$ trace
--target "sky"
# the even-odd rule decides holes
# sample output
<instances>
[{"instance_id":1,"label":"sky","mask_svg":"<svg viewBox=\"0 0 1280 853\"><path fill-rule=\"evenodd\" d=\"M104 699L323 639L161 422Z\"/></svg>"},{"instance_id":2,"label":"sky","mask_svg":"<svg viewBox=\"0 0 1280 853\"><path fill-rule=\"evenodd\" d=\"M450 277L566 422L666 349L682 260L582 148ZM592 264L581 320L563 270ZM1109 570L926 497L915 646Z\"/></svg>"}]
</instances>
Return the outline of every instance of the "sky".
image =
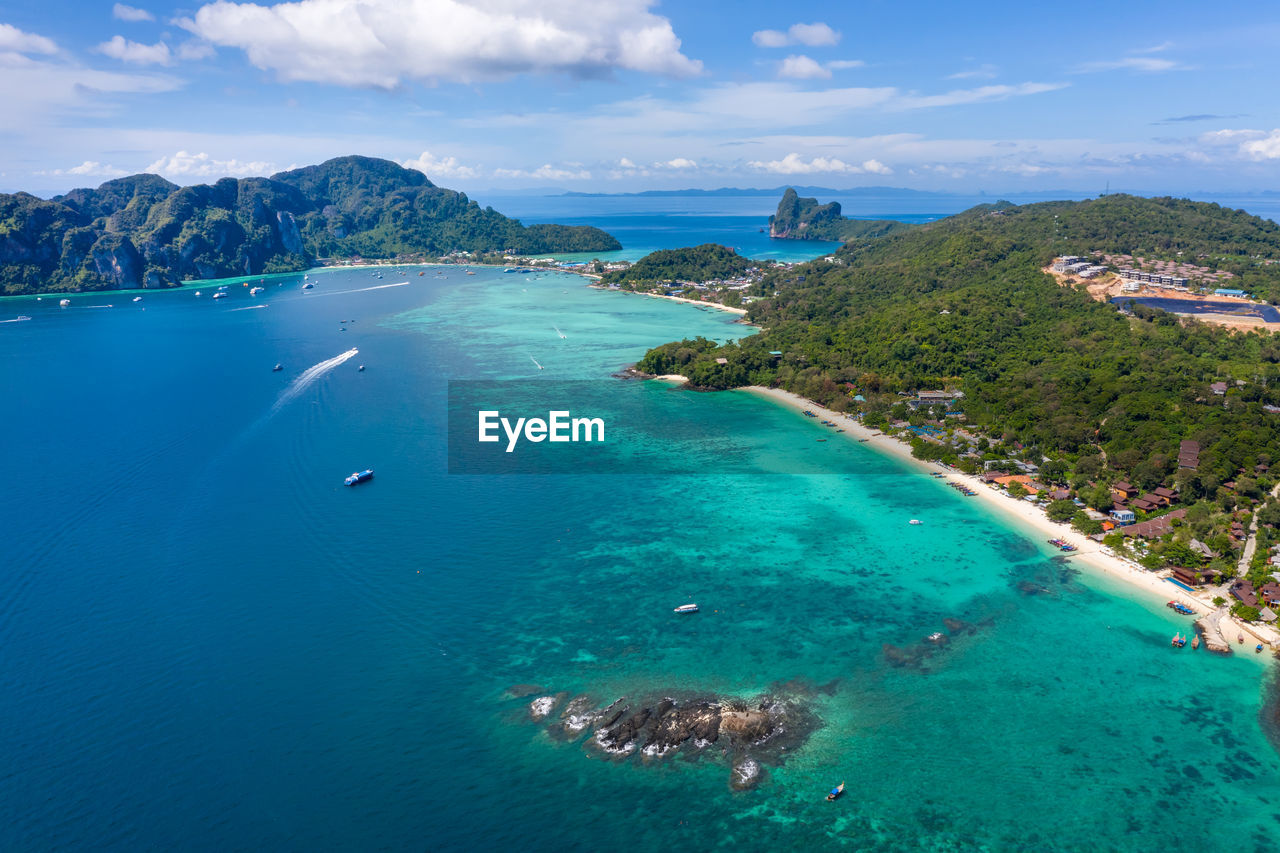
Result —
<instances>
[{"instance_id":1,"label":"sky","mask_svg":"<svg viewBox=\"0 0 1280 853\"><path fill-rule=\"evenodd\" d=\"M0 6L0 192L23 190L46 196L145 170L184 185L274 172L351 153L382 157L422 171L436 184L470 192L537 188L614 192L693 187L892 186L957 192L1120 191L1173 193L1280 191L1280 101L1272 91L1280 72L1280 5L1270 2L1080 2L1065 4L888 0L761 2L749 0L303 0L289 3L94 3L81 0L45 0Z\"/></svg>"}]
</instances>

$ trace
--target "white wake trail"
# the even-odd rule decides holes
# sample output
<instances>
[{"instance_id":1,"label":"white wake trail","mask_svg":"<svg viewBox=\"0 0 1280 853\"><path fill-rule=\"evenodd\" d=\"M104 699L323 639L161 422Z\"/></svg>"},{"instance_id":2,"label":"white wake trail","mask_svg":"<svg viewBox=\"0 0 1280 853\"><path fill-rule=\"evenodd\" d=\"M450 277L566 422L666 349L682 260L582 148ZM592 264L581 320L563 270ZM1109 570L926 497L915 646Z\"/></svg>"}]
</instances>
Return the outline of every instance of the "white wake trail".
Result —
<instances>
[{"instance_id":1,"label":"white wake trail","mask_svg":"<svg viewBox=\"0 0 1280 853\"><path fill-rule=\"evenodd\" d=\"M317 292L313 291L311 298L322 296L338 295L362 292L388 288L405 286L411 283L405 280L405 282L385 284L343 291L323 291Z\"/></svg>"},{"instance_id":2,"label":"white wake trail","mask_svg":"<svg viewBox=\"0 0 1280 853\"><path fill-rule=\"evenodd\" d=\"M231 309L229 310L232 312L248 310L261 309L268 307L267 304L257 304L259 305L248 306L239 308Z\"/></svg>"},{"instance_id":3,"label":"white wake trail","mask_svg":"<svg viewBox=\"0 0 1280 853\"><path fill-rule=\"evenodd\" d=\"M358 348L353 348L343 353L313 366L303 372L285 389L272 407L271 414L276 413L286 404L297 397L308 387L328 372L355 356L358 352Z\"/></svg>"}]
</instances>

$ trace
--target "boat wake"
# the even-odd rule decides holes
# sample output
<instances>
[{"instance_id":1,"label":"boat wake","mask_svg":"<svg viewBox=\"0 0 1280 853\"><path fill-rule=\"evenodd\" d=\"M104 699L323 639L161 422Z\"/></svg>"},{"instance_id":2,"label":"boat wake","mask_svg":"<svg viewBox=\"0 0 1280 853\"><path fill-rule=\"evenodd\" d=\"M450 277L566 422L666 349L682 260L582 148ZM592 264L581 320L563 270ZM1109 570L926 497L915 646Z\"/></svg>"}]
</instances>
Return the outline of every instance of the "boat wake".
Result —
<instances>
[{"instance_id":1,"label":"boat wake","mask_svg":"<svg viewBox=\"0 0 1280 853\"><path fill-rule=\"evenodd\" d=\"M318 293L313 293L312 296L327 296L338 295L370 291L381 289L405 286L411 283L408 281L403 282L384 284L362 288L340 291L326 291Z\"/></svg>"},{"instance_id":2,"label":"boat wake","mask_svg":"<svg viewBox=\"0 0 1280 853\"><path fill-rule=\"evenodd\" d=\"M248 306L229 310L233 312L249 310L260 309L268 307L267 304L260 304L258 305Z\"/></svg>"},{"instance_id":3,"label":"boat wake","mask_svg":"<svg viewBox=\"0 0 1280 853\"><path fill-rule=\"evenodd\" d=\"M271 413L275 414L285 405L297 397L308 387L327 373L358 354L358 348L353 348L335 357L319 363L309 368L299 375L280 395L271 409Z\"/></svg>"}]
</instances>

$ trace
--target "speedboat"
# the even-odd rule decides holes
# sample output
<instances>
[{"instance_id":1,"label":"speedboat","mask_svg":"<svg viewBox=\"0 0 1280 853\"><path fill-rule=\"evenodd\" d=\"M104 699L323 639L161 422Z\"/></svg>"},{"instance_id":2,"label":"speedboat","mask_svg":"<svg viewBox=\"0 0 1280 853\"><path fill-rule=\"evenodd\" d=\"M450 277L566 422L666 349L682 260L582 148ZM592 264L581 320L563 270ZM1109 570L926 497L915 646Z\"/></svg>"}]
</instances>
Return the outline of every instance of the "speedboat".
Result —
<instances>
[{"instance_id":1,"label":"speedboat","mask_svg":"<svg viewBox=\"0 0 1280 853\"><path fill-rule=\"evenodd\" d=\"M132 299L134 303L142 301L142 297L141 296L137 296Z\"/></svg>"},{"instance_id":2,"label":"speedboat","mask_svg":"<svg viewBox=\"0 0 1280 853\"><path fill-rule=\"evenodd\" d=\"M278 372L283 370L282 365L281 363L277 363L272 369L273 372Z\"/></svg>"},{"instance_id":3,"label":"speedboat","mask_svg":"<svg viewBox=\"0 0 1280 853\"><path fill-rule=\"evenodd\" d=\"M694 603L690 603L676 607L673 612L678 613L695 613L699 611L698 605Z\"/></svg>"},{"instance_id":4,"label":"speedboat","mask_svg":"<svg viewBox=\"0 0 1280 853\"><path fill-rule=\"evenodd\" d=\"M918 519L911 519L908 524L915 525L920 525L924 522Z\"/></svg>"},{"instance_id":5,"label":"speedboat","mask_svg":"<svg viewBox=\"0 0 1280 853\"><path fill-rule=\"evenodd\" d=\"M374 473L372 468L359 472L355 472L344 480L344 484L348 486L352 486L372 479Z\"/></svg>"},{"instance_id":6,"label":"speedboat","mask_svg":"<svg viewBox=\"0 0 1280 853\"><path fill-rule=\"evenodd\" d=\"M315 288L313 282L307 282L303 284L302 289L306 290Z\"/></svg>"},{"instance_id":7,"label":"speedboat","mask_svg":"<svg viewBox=\"0 0 1280 853\"><path fill-rule=\"evenodd\" d=\"M64 308L69 307L71 303L70 299L65 298L60 300L59 305Z\"/></svg>"},{"instance_id":8,"label":"speedboat","mask_svg":"<svg viewBox=\"0 0 1280 853\"><path fill-rule=\"evenodd\" d=\"M255 296L260 293L264 292L264 287L256 286L251 288L249 292L251 296Z\"/></svg>"},{"instance_id":9,"label":"speedboat","mask_svg":"<svg viewBox=\"0 0 1280 853\"><path fill-rule=\"evenodd\" d=\"M226 291L219 291L214 293L213 298L214 300L228 297Z\"/></svg>"},{"instance_id":10,"label":"speedboat","mask_svg":"<svg viewBox=\"0 0 1280 853\"><path fill-rule=\"evenodd\" d=\"M358 366L358 372L362 372L365 370L365 366L363 364Z\"/></svg>"}]
</instances>

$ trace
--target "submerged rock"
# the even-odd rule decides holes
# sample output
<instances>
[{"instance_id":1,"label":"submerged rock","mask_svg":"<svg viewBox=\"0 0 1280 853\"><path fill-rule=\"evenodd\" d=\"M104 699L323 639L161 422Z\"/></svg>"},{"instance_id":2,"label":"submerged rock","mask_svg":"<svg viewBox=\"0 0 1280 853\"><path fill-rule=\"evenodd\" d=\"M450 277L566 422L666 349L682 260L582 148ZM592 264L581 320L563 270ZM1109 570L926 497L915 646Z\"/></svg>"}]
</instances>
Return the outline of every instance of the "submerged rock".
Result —
<instances>
[{"instance_id":1,"label":"submerged rock","mask_svg":"<svg viewBox=\"0 0 1280 853\"><path fill-rule=\"evenodd\" d=\"M758 785L764 773L759 762L749 757L744 757L733 764L730 780L730 787L735 791L743 791L752 789Z\"/></svg>"}]
</instances>

